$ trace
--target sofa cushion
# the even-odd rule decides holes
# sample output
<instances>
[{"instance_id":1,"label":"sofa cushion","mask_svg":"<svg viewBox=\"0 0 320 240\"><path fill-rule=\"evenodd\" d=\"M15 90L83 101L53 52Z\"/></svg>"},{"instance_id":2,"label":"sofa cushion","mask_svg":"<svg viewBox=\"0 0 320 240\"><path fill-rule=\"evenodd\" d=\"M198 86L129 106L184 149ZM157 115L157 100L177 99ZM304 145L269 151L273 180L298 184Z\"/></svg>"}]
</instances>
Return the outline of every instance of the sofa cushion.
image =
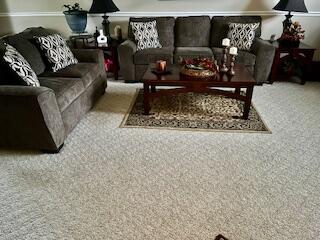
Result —
<instances>
[{"instance_id":1,"label":"sofa cushion","mask_svg":"<svg viewBox=\"0 0 320 240\"><path fill-rule=\"evenodd\" d=\"M53 90L55 93L57 100L57 102L61 112L62 112L74 101L82 94L85 90L84 86L80 78L65 78L53 77L55 78L47 77L39 77L40 84Z\"/></svg>"},{"instance_id":2,"label":"sofa cushion","mask_svg":"<svg viewBox=\"0 0 320 240\"><path fill-rule=\"evenodd\" d=\"M29 33L31 32L23 32L21 33L5 37L4 40L16 49L18 50L21 55L25 58L37 75L38 75L44 72L46 67L45 64L44 60L38 48L32 42L32 40L33 36Z\"/></svg>"},{"instance_id":3,"label":"sofa cushion","mask_svg":"<svg viewBox=\"0 0 320 240\"><path fill-rule=\"evenodd\" d=\"M139 51L136 52L134 56L134 63L137 64L145 64L154 63L158 60L164 60L171 64L172 62L173 64L173 53L174 49L171 47L167 47L163 48L160 48L146 49Z\"/></svg>"},{"instance_id":4,"label":"sofa cushion","mask_svg":"<svg viewBox=\"0 0 320 240\"><path fill-rule=\"evenodd\" d=\"M146 22L131 22L130 24L137 43L137 50L140 50L152 48L162 48L162 45L160 44L158 32L156 24L156 20L152 20L154 21Z\"/></svg>"},{"instance_id":5,"label":"sofa cushion","mask_svg":"<svg viewBox=\"0 0 320 240\"><path fill-rule=\"evenodd\" d=\"M231 46L235 46L236 47L240 50L250 50L252 45L255 38L255 30L259 27L260 23L252 23L248 24L236 23L230 23L229 26L228 38L231 40Z\"/></svg>"},{"instance_id":6,"label":"sofa cushion","mask_svg":"<svg viewBox=\"0 0 320 240\"><path fill-rule=\"evenodd\" d=\"M36 37L36 41L37 41L43 53L46 57L52 71L55 72L73 64L77 64L79 62L78 61L74 56L72 52L64 39L58 34L53 35L44 36L40 37Z\"/></svg>"},{"instance_id":7,"label":"sofa cushion","mask_svg":"<svg viewBox=\"0 0 320 240\"><path fill-rule=\"evenodd\" d=\"M15 75L7 65L4 60L3 57L3 55L6 50L6 45L7 43L2 39L0 39L0 79L0 85L20 85L21 83L19 78L13 77L11 76Z\"/></svg>"},{"instance_id":8,"label":"sofa cushion","mask_svg":"<svg viewBox=\"0 0 320 240\"><path fill-rule=\"evenodd\" d=\"M238 55L236 57L236 63L243 64L247 66L253 66L255 65L256 57L254 54L246 51L240 51L242 50L238 51ZM218 60L218 62L220 62L222 58L222 53L223 49L221 48L212 48L213 54L216 60Z\"/></svg>"},{"instance_id":9,"label":"sofa cushion","mask_svg":"<svg viewBox=\"0 0 320 240\"><path fill-rule=\"evenodd\" d=\"M229 27L229 23L233 22L234 23L260 23L259 27L255 30L255 36L260 38L261 34L261 16L230 16L226 17L220 16L216 16L218 17L213 17L211 21L211 35L210 46L213 47L221 47L222 39L226 38L228 35Z\"/></svg>"},{"instance_id":10,"label":"sofa cushion","mask_svg":"<svg viewBox=\"0 0 320 240\"><path fill-rule=\"evenodd\" d=\"M0 52L0 63L1 75L5 75L5 84L13 85L17 84L20 85L38 87L40 86L37 75L33 70L30 65L26 60L15 48L6 43L5 48L1 47Z\"/></svg>"},{"instance_id":11,"label":"sofa cushion","mask_svg":"<svg viewBox=\"0 0 320 240\"><path fill-rule=\"evenodd\" d=\"M157 17L155 18L130 18L129 22L145 22L156 20L157 24L157 28L159 37L160 43L163 47L173 47L174 45L174 34L175 18L173 17ZM128 34L128 38L134 41L135 41L135 37L134 37L130 23L129 23Z\"/></svg>"},{"instance_id":12,"label":"sofa cushion","mask_svg":"<svg viewBox=\"0 0 320 240\"><path fill-rule=\"evenodd\" d=\"M101 70L98 63L77 63L79 64L69 66L56 72L51 72L47 71L41 74L39 77L48 77L55 78L53 77L68 78L81 78L82 81L85 88L87 88L94 81Z\"/></svg>"},{"instance_id":13,"label":"sofa cushion","mask_svg":"<svg viewBox=\"0 0 320 240\"><path fill-rule=\"evenodd\" d=\"M213 55L213 53L211 49L207 47L177 47L174 54L174 59L175 63L178 63L180 59L181 58L185 59L188 58L203 57L212 57Z\"/></svg>"},{"instance_id":14,"label":"sofa cushion","mask_svg":"<svg viewBox=\"0 0 320 240\"><path fill-rule=\"evenodd\" d=\"M210 30L211 26L210 21L210 16L192 16L190 17L179 17L176 19L175 36L175 47L209 47L210 37Z\"/></svg>"}]
</instances>

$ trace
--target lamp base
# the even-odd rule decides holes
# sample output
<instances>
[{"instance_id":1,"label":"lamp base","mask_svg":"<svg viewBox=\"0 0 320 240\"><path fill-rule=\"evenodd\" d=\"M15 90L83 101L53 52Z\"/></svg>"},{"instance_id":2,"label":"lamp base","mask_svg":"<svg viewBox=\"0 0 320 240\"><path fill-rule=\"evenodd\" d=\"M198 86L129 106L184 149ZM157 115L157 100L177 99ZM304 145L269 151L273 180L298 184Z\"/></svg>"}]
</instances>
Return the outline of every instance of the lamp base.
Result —
<instances>
[{"instance_id":1,"label":"lamp base","mask_svg":"<svg viewBox=\"0 0 320 240\"><path fill-rule=\"evenodd\" d=\"M102 17L103 19L102 24L105 35L107 38L108 43L112 42L111 41L110 31L109 29L110 25L110 21L108 20L109 16L108 17L105 13Z\"/></svg>"},{"instance_id":2,"label":"lamp base","mask_svg":"<svg viewBox=\"0 0 320 240\"><path fill-rule=\"evenodd\" d=\"M102 24L104 32L107 37L110 37L110 30L109 32L110 21L107 19L110 17L104 14L102 17L103 19Z\"/></svg>"},{"instance_id":3,"label":"lamp base","mask_svg":"<svg viewBox=\"0 0 320 240\"><path fill-rule=\"evenodd\" d=\"M287 28L291 27L292 23L292 20L291 19L293 16L289 10L289 12L286 16L285 14L286 19L283 21L283 30L284 32Z\"/></svg>"}]
</instances>

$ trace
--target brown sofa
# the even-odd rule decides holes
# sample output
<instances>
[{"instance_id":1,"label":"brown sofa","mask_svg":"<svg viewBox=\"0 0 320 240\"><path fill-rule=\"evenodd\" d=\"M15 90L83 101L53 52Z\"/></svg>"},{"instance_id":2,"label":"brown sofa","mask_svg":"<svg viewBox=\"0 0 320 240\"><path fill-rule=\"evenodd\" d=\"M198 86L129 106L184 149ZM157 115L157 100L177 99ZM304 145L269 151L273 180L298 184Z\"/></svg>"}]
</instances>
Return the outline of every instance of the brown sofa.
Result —
<instances>
[{"instance_id":1,"label":"brown sofa","mask_svg":"<svg viewBox=\"0 0 320 240\"><path fill-rule=\"evenodd\" d=\"M33 41L34 36L48 35L53 32L43 28L30 28L21 33L3 38L1 41L5 41L14 47L24 56L38 76L41 87L37 87L6 85L1 84L9 81L1 76L0 81L0 148L14 148L37 149L43 150L49 152L58 152L64 144L64 140L82 118L85 113L89 111L100 96L104 94L107 83L103 53L98 50L72 50L79 63L75 65L70 66L55 73L46 71L45 62Z\"/></svg>"},{"instance_id":2,"label":"brown sofa","mask_svg":"<svg viewBox=\"0 0 320 240\"><path fill-rule=\"evenodd\" d=\"M180 57L186 58L190 58L199 56L221 58L222 51L221 46L222 39L227 37L229 27L228 22L247 23L252 23L261 22L261 16L238 16L224 17L194 16L192 17L180 17L176 18L170 17L142 18L131 18L130 21L145 21L156 20L160 41L163 47L156 49L146 49L138 51L132 30L129 23L128 36L128 40L121 44L118 49L121 74L127 82L139 81L147 68L148 64L160 59L166 60L169 63L177 63ZM266 41L260 39L261 33L261 23L255 34L256 38L250 51L239 51L236 62L245 64L252 73L258 84L267 82L270 72L275 52L275 48Z\"/></svg>"}]
</instances>

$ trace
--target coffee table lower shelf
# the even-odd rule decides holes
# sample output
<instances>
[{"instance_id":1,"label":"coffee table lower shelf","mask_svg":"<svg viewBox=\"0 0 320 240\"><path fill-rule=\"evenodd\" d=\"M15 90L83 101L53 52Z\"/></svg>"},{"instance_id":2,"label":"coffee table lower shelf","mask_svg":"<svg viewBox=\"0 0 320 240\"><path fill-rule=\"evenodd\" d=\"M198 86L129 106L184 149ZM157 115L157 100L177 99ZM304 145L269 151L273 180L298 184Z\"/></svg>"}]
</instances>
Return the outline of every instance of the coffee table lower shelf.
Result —
<instances>
[{"instance_id":1,"label":"coffee table lower shelf","mask_svg":"<svg viewBox=\"0 0 320 240\"><path fill-rule=\"evenodd\" d=\"M202 93L222 95L228 97L235 99L240 100L244 102L244 109L242 118L244 119L248 119L249 115L252 98L253 88L253 86L246 89L246 94L241 96L240 92L240 88L235 88L234 92L217 89L210 88L206 88L201 91L186 87L177 88L171 89L164 89L156 90L156 86L154 85L144 84L144 114L149 116L151 108L151 103L153 99L162 97L167 96L175 95L177 94L193 92L194 93Z\"/></svg>"}]
</instances>

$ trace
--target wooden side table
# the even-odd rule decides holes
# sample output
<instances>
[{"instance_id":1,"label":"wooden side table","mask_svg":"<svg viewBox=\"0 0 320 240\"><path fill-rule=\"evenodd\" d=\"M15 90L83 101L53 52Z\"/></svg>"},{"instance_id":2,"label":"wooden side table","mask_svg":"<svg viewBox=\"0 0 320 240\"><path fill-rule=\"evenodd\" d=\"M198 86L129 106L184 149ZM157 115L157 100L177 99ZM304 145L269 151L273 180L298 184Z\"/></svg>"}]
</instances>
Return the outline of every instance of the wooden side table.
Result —
<instances>
[{"instance_id":1,"label":"wooden side table","mask_svg":"<svg viewBox=\"0 0 320 240\"><path fill-rule=\"evenodd\" d=\"M70 37L70 41L71 41L74 48L91 49L101 49L104 53L105 57L109 58L113 63L113 67L112 72L114 76L115 80L118 80L119 65L118 58L118 53L117 49L120 43L117 41L113 39L111 39L110 43L107 45L99 45L96 43L92 35L91 34L91 38L88 35L81 38L81 36L74 37ZM93 41L88 40L88 39L92 39L93 38Z\"/></svg>"},{"instance_id":2,"label":"wooden side table","mask_svg":"<svg viewBox=\"0 0 320 240\"><path fill-rule=\"evenodd\" d=\"M272 83L275 81L282 79L287 79L292 76L296 75L296 72L300 70L301 84L305 84L306 80L304 72L307 65L311 64L315 50L316 49L303 43L300 43L299 47L295 48L290 48L279 46L279 42L274 42L273 44L276 48L274 60L271 71L270 79L269 82Z\"/></svg>"},{"instance_id":3,"label":"wooden side table","mask_svg":"<svg viewBox=\"0 0 320 240\"><path fill-rule=\"evenodd\" d=\"M93 35L91 34L79 34L75 35L71 35L69 38L71 44L73 48L83 48L83 46L88 45L94 43L95 40Z\"/></svg>"},{"instance_id":4,"label":"wooden side table","mask_svg":"<svg viewBox=\"0 0 320 240\"><path fill-rule=\"evenodd\" d=\"M117 49L119 45L119 42L113 39L112 39L110 43L106 46L107 45L99 45L95 44L94 46L85 46L85 48L90 49L101 49L104 53L105 57L109 57L113 64L113 68L112 71L114 75L115 80L118 80L119 72L118 52Z\"/></svg>"}]
</instances>

